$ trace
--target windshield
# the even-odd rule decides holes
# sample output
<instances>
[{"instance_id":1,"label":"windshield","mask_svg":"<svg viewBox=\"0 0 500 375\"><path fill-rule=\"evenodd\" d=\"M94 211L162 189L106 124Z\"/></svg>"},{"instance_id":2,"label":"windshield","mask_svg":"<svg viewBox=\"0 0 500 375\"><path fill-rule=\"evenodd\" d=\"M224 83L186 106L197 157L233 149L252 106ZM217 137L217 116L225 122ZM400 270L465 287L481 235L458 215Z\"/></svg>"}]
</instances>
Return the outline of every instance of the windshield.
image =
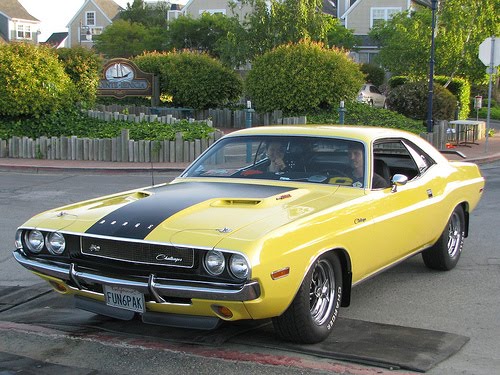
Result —
<instances>
[{"instance_id":1,"label":"windshield","mask_svg":"<svg viewBox=\"0 0 500 375\"><path fill-rule=\"evenodd\" d=\"M290 181L303 181L315 183L326 183L360 187L365 187L365 148L361 142L346 139L293 136L243 136L224 138L218 142L197 160L182 176L191 177L251 178Z\"/></svg>"}]
</instances>

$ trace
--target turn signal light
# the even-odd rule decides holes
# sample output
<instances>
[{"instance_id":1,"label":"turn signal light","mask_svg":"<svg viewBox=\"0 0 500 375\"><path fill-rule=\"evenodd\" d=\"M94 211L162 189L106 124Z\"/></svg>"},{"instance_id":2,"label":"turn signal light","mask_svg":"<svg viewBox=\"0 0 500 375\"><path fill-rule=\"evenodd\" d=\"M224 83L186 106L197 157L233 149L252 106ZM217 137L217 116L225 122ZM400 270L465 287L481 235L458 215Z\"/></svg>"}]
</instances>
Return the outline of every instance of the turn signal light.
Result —
<instances>
[{"instance_id":1,"label":"turn signal light","mask_svg":"<svg viewBox=\"0 0 500 375\"><path fill-rule=\"evenodd\" d=\"M224 306L214 305L212 305L212 309L216 314L225 319L229 319L233 317L233 315L232 311L228 308Z\"/></svg>"},{"instance_id":2,"label":"turn signal light","mask_svg":"<svg viewBox=\"0 0 500 375\"><path fill-rule=\"evenodd\" d=\"M61 293L67 293L68 291L65 285L54 281L49 281L49 282L53 288L57 291Z\"/></svg>"},{"instance_id":3,"label":"turn signal light","mask_svg":"<svg viewBox=\"0 0 500 375\"><path fill-rule=\"evenodd\" d=\"M290 272L290 268L288 267L282 269L274 271L271 274L271 278L274 280L288 276Z\"/></svg>"}]
</instances>

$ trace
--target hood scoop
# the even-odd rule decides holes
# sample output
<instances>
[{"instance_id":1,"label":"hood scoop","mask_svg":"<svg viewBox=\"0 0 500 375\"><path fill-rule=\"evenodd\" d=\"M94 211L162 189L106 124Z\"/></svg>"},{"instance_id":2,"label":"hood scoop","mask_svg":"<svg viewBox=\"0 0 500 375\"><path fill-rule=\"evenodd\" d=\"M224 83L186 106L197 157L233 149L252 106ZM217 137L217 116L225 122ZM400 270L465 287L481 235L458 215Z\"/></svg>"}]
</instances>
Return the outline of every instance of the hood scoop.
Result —
<instances>
[{"instance_id":1,"label":"hood scoop","mask_svg":"<svg viewBox=\"0 0 500 375\"><path fill-rule=\"evenodd\" d=\"M262 200L258 199L219 199L221 200L217 200L211 204L211 206L216 207L243 207L256 206L262 202Z\"/></svg>"}]
</instances>

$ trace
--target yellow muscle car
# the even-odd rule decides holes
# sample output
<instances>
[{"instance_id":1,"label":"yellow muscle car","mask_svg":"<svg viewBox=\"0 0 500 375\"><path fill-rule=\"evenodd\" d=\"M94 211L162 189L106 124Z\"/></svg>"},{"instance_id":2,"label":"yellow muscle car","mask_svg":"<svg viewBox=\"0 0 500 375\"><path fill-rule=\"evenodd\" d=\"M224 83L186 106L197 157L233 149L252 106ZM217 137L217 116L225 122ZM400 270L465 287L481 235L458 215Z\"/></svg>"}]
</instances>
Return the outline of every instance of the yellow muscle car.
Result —
<instances>
[{"instance_id":1,"label":"yellow muscle car","mask_svg":"<svg viewBox=\"0 0 500 375\"><path fill-rule=\"evenodd\" d=\"M422 138L406 132L370 127L291 126L252 128L234 132L217 141L173 182L125 192L66 206L37 215L21 226L16 233L14 257L22 265L50 283L60 293L73 296L76 307L107 316L127 320L139 314L145 323L214 330L221 321L272 318L276 333L284 339L304 343L314 343L325 339L333 327L341 306L349 306L351 287L420 252L427 267L448 271L457 265L469 227L469 216L482 195L484 180L476 164L451 162Z\"/></svg>"}]
</instances>

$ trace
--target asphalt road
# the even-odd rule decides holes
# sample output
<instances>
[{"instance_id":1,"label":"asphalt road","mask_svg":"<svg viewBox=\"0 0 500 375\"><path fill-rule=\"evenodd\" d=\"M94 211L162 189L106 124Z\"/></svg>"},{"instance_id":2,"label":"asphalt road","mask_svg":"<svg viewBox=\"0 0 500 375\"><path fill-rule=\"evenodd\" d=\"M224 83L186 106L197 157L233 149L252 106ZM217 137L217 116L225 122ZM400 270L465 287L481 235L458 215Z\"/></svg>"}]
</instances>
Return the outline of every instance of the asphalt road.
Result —
<instances>
[{"instance_id":1,"label":"asphalt road","mask_svg":"<svg viewBox=\"0 0 500 375\"><path fill-rule=\"evenodd\" d=\"M481 166L487 181L486 190L478 208L471 216L471 231L458 266L451 272L431 271L425 268L419 255L353 289L351 307L341 310L342 317L390 324L450 332L470 337L470 341L456 354L433 368L428 374L445 375L457 374L488 375L497 373L500 366L500 238L498 214L500 210L500 162ZM18 354L54 365L75 366L89 370L81 374L97 373L144 374L159 372L164 373L195 373L199 374L230 373L257 374L341 373L360 374L385 373L385 370L354 366L340 367L330 361L297 353L292 358L281 352L269 350L265 352L283 360L264 362L259 358L242 362L214 354L200 357L195 354L172 351L167 354L149 351L113 341L113 345L106 345L85 341L68 343L66 339L53 334L12 332L0 337L0 366L8 354ZM27 218L46 209L106 194L151 184L151 177L146 174L103 175L59 173L55 174L31 174L0 172L0 286L29 286L39 283L40 279L17 265L11 255L15 231ZM61 367L49 373L65 373L65 367ZM314 363L320 366L304 367L303 363ZM163 176L167 180L174 176ZM162 179L156 176L157 183Z\"/></svg>"}]
</instances>

